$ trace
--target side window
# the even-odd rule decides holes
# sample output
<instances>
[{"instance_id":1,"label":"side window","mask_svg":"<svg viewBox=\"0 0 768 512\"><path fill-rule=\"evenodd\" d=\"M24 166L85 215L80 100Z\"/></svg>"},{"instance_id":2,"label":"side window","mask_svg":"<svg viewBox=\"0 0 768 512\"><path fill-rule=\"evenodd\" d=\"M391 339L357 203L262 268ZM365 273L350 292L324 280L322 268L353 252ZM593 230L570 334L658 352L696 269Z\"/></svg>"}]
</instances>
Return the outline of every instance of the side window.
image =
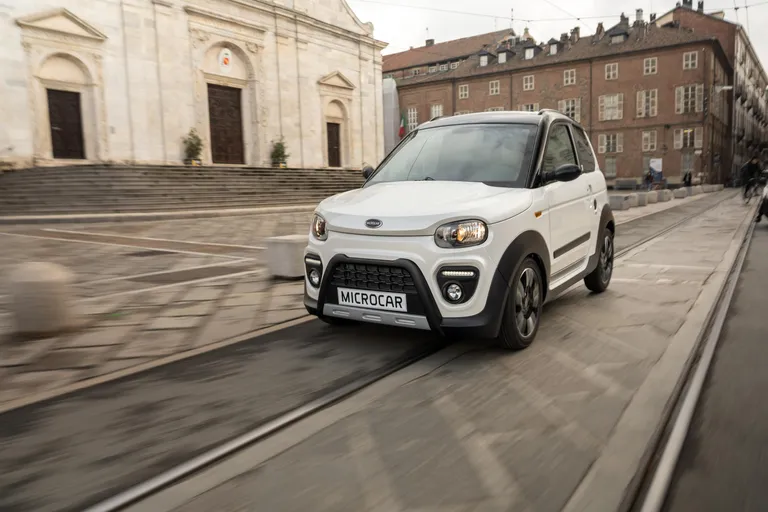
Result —
<instances>
[{"instance_id":1,"label":"side window","mask_svg":"<svg viewBox=\"0 0 768 512\"><path fill-rule=\"evenodd\" d=\"M550 172L565 164L577 164L576 159L568 130L564 124L558 124L553 126L550 130L543 160L542 170L545 172Z\"/></svg>"},{"instance_id":2,"label":"side window","mask_svg":"<svg viewBox=\"0 0 768 512\"><path fill-rule=\"evenodd\" d=\"M584 173L596 171L596 164L594 154L585 133L581 128L573 127L572 131L576 148L579 158L580 164L582 165Z\"/></svg>"}]
</instances>

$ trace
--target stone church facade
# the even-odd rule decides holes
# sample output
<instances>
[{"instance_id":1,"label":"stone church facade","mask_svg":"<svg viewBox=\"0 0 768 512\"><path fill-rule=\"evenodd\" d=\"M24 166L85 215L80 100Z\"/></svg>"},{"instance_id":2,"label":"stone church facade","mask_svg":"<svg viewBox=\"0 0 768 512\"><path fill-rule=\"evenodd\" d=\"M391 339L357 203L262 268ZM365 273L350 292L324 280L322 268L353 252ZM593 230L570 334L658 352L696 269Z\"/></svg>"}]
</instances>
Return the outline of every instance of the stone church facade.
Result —
<instances>
[{"instance_id":1,"label":"stone church facade","mask_svg":"<svg viewBox=\"0 0 768 512\"><path fill-rule=\"evenodd\" d=\"M273 141L285 140L289 167L361 167L364 163L377 164L383 157L381 51L386 45L373 38L373 26L359 21L344 0L26 0L0 6L0 82L3 92L0 96L0 165L19 167L89 163L152 164L179 164L184 158L182 138L194 127L204 142L202 159L205 164L268 166Z\"/></svg>"}]
</instances>

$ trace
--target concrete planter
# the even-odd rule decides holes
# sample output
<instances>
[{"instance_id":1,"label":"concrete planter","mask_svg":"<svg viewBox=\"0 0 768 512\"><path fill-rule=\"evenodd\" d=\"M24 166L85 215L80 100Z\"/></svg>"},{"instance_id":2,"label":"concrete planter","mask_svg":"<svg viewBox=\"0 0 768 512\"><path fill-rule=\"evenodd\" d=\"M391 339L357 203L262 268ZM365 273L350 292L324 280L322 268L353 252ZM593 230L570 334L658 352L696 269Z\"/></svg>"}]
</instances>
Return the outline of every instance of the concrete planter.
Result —
<instances>
[{"instance_id":1,"label":"concrete planter","mask_svg":"<svg viewBox=\"0 0 768 512\"><path fill-rule=\"evenodd\" d=\"M303 254L308 242L308 235L289 235L285 236L273 237L266 240L267 266L270 273L273 277L295 279L302 278L305 272L304 267Z\"/></svg>"},{"instance_id":2,"label":"concrete planter","mask_svg":"<svg viewBox=\"0 0 768 512\"><path fill-rule=\"evenodd\" d=\"M674 191L674 198L677 199L683 199L687 197L688 197L688 190L685 188L679 188Z\"/></svg>"},{"instance_id":3,"label":"concrete planter","mask_svg":"<svg viewBox=\"0 0 768 512\"><path fill-rule=\"evenodd\" d=\"M664 190L658 191L658 202L666 202L671 201L675 197L673 192L670 190L666 189Z\"/></svg>"},{"instance_id":4,"label":"concrete planter","mask_svg":"<svg viewBox=\"0 0 768 512\"><path fill-rule=\"evenodd\" d=\"M620 211L627 210L631 208L630 201L628 195L609 195L609 204L612 210L616 211Z\"/></svg>"}]
</instances>

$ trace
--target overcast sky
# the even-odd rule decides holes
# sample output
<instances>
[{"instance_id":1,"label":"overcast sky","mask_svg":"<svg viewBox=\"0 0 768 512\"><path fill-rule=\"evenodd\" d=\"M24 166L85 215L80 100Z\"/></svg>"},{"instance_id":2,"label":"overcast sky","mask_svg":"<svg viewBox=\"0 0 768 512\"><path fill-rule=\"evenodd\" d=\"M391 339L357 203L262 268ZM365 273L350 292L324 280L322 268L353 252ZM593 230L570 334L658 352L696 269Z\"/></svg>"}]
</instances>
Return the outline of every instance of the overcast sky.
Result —
<instances>
[{"instance_id":1,"label":"overcast sky","mask_svg":"<svg viewBox=\"0 0 768 512\"><path fill-rule=\"evenodd\" d=\"M375 38L390 43L384 54L407 50L410 46L421 47L429 36L439 42L508 28L514 7L513 27L519 35L527 25L537 41L547 40L580 25L582 35L593 33L598 22L603 21L606 28L618 22L622 11L633 21L636 9L643 9L646 22L652 12L660 16L675 7L676 0L530 0L524 1L496 0L347 0L362 22L373 22ZM704 11L725 10L726 19L741 23L749 32L750 39L765 69L768 63L768 0L705 0ZM736 13L733 3L742 6ZM460 11L463 13L452 13L439 11ZM692 5L696 8L698 0L694 0Z\"/></svg>"}]
</instances>

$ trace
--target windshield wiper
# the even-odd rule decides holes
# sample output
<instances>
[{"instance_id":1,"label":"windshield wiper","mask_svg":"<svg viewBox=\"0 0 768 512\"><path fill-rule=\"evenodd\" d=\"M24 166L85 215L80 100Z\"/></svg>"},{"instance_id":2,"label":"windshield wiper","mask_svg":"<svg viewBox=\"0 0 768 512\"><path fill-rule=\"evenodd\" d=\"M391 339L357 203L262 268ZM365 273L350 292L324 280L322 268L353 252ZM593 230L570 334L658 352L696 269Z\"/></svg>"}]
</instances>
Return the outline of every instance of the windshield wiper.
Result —
<instances>
[{"instance_id":1,"label":"windshield wiper","mask_svg":"<svg viewBox=\"0 0 768 512\"><path fill-rule=\"evenodd\" d=\"M434 178L427 176L429 177L426 177L419 181L434 181Z\"/></svg>"}]
</instances>

